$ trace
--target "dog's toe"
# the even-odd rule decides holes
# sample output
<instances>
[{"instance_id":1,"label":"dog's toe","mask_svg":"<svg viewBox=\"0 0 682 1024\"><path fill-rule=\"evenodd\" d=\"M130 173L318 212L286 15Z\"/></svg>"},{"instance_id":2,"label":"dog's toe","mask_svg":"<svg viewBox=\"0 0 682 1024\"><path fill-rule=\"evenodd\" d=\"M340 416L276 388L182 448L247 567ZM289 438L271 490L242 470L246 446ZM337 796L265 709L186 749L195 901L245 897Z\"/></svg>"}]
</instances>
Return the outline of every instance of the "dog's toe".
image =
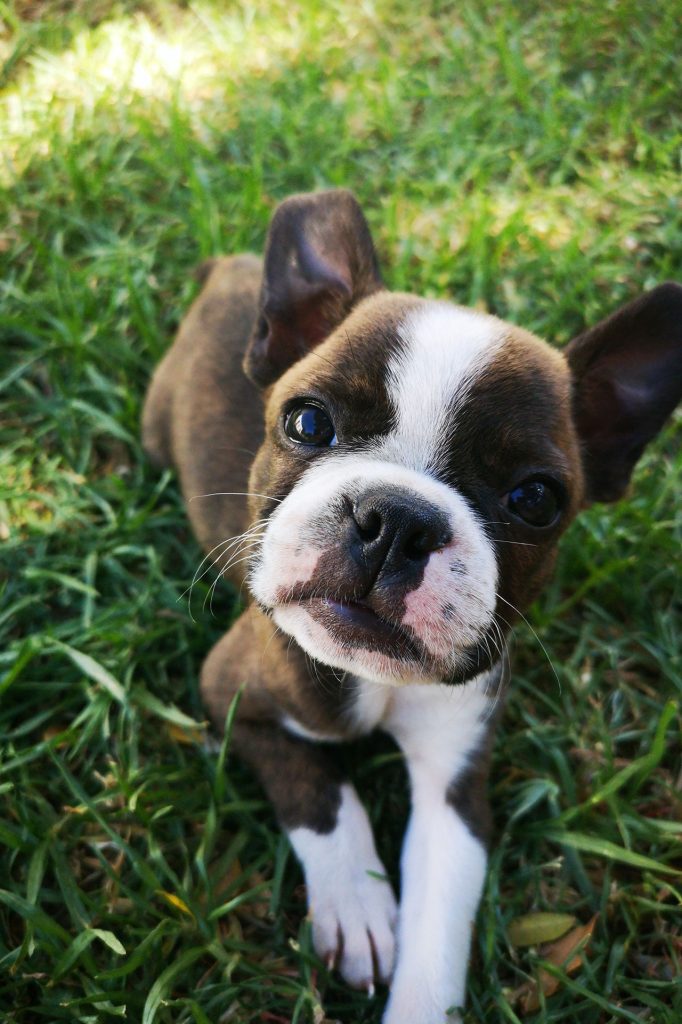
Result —
<instances>
[{"instance_id":1,"label":"dog's toe","mask_svg":"<svg viewBox=\"0 0 682 1024\"><path fill-rule=\"evenodd\" d=\"M311 906L314 945L317 953L328 965L337 967L345 981L353 987L372 992L375 982L387 982L392 974L395 952L394 930L397 911L395 899L390 884L366 875L356 880L352 889L340 889L327 894L325 899Z\"/></svg>"}]
</instances>

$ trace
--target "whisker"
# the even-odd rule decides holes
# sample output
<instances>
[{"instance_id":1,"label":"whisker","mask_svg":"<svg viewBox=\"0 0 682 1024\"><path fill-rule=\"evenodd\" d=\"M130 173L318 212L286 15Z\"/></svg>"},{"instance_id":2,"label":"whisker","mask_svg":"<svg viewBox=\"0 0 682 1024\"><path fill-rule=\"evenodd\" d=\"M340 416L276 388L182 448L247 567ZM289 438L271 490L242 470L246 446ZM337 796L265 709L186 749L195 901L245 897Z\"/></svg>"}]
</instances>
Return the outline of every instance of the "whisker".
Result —
<instances>
[{"instance_id":1,"label":"whisker","mask_svg":"<svg viewBox=\"0 0 682 1024\"><path fill-rule=\"evenodd\" d=\"M275 497L271 495L258 492L210 492L210 493L194 495L189 498L189 502L200 499L217 496L228 496L251 497L259 497L271 500L281 504L283 500Z\"/></svg>"},{"instance_id":2,"label":"whisker","mask_svg":"<svg viewBox=\"0 0 682 1024\"><path fill-rule=\"evenodd\" d=\"M501 671L497 679L495 691L491 698L490 705L486 712L485 719L490 720L496 711L504 688L505 672L505 664L508 656L506 646L506 642L500 626L495 616L494 616L491 623L492 631L491 638L492 642L500 657L501 663Z\"/></svg>"},{"instance_id":3,"label":"whisker","mask_svg":"<svg viewBox=\"0 0 682 1024\"><path fill-rule=\"evenodd\" d=\"M523 542L517 541L496 539L492 542L495 544L509 544L521 546L527 546L536 547L537 545L531 542Z\"/></svg>"},{"instance_id":4,"label":"whisker","mask_svg":"<svg viewBox=\"0 0 682 1024\"><path fill-rule=\"evenodd\" d=\"M510 602L497 593L497 598L502 601L512 609L523 621L528 627L540 646L546 658L555 677L560 694L562 691L561 681L554 665L545 646L535 629L524 614Z\"/></svg>"},{"instance_id":5,"label":"whisker","mask_svg":"<svg viewBox=\"0 0 682 1024\"><path fill-rule=\"evenodd\" d=\"M254 524L241 534L220 542L214 546L202 560L193 577L191 584L180 596L178 600L189 594L190 615L191 613L191 594L196 583L206 575L212 567L217 567L220 560L232 548L249 539L258 537L258 531L266 524L268 520L257 520ZM220 553L203 572L201 571L206 562L210 560L214 552L222 548Z\"/></svg>"},{"instance_id":6,"label":"whisker","mask_svg":"<svg viewBox=\"0 0 682 1024\"><path fill-rule=\"evenodd\" d=\"M204 600L203 607L205 611L206 603L210 596L210 612L213 616L213 599L218 585L221 580L227 571L244 562L248 562L255 555L253 550L241 557L235 557L219 574L212 584Z\"/></svg>"}]
</instances>

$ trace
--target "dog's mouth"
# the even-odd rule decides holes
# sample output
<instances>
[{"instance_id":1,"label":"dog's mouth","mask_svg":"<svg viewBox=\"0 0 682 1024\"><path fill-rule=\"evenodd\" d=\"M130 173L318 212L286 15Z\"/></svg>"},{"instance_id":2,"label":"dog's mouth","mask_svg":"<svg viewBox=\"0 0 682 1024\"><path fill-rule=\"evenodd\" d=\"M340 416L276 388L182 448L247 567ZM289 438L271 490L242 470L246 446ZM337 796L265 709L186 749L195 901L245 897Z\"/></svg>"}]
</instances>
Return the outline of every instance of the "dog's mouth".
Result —
<instances>
[{"instance_id":1,"label":"dog's mouth","mask_svg":"<svg viewBox=\"0 0 682 1024\"><path fill-rule=\"evenodd\" d=\"M286 599L280 601L274 610L298 609L306 613L325 633L331 648L319 636L312 647L305 642L311 638L306 630L291 629L291 622L283 628L296 637L309 654L325 663L346 669L355 662L360 673L368 663L375 673L379 664L379 674L387 679L435 680L454 685L465 682L489 668L492 663L492 651L497 649L486 635L459 649L456 656L445 661L429 651L428 647L412 630L383 617L366 600L348 597L320 597L310 593L293 596L289 591Z\"/></svg>"},{"instance_id":2,"label":"dog's mouth","mask_svg":"<svg viewBox=\"0 0 682 1024\"><path fill-rule=\"evenodd\" d=\"M425 661L425 652L421 644L403 628L381 617L366 602L354 600L344 600L327 597L310 599L300 603L315 621L324 627L334 641L344 648L362 649L394 658L401 661Z\"/></svg>"}]
</instances>

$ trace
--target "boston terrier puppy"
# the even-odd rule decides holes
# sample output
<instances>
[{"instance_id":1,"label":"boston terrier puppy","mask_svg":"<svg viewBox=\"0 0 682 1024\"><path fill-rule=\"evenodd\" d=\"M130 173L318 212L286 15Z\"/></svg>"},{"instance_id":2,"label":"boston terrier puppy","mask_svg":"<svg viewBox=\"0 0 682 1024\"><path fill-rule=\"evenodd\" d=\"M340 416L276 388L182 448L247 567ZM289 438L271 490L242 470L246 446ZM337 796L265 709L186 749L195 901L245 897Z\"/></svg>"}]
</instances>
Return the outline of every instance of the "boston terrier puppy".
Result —
<instances>
[{"instance_id":1,"label":"boston terrier puppy","mask_svg":"<svg viewBox=\"0 0 682 1024\"><path fill-rule=\"evenodd\" d=\"M472 926L485 878L490 819L485 793L492 734L508 681L505 637L552 573L559 537L582 507L624 495L634 464L682 397L682 287L668 282L646 293L558 351L527 331L475 310L385 289L367 223L350 192L336 190L287 198L273 214L263 262L252 254L216 259L202 268L204 286L151 382L143 415L144 445L156 464L177 466L194 533L221 571L238 585L246 581L252 602L207 657L201 676L202 696L215 727L222 730L231 701L242 690L232 734L233 747L258 775L304 869L315 950L352 985L372 991L376 981L391 982L384 1024L443 1024L463 1005ZM411 783L412 809L402 852L400 906L377 853L367 813L334 756L334 745L379 728L393 736L404 753Z\"/></svg>"}]
</instances>

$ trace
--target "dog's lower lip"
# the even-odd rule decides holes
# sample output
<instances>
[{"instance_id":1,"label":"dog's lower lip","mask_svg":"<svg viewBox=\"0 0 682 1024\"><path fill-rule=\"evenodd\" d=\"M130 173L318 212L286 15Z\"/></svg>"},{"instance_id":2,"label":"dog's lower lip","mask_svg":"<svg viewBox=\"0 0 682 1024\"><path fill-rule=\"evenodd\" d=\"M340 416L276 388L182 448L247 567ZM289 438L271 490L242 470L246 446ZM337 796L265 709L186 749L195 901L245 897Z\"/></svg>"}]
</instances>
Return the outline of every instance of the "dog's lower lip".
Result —
<instances>
[{"instance_id":1,"label":"dog's lower lip","mask_svg":"<svg viewBox=\"0 0 682 1024\"><path fill-rule=\"evenodd\" d=\"M359 602L353 601L344 601L327 598L324 602L337 613L341 618L346 619L352 623L361 625L365 623L371 628L386 626L394 631L394 627L390 627L389 623L379 617L369 606Z\"/></svg>"},{"instance_id":2,"label":"dog's lower lip","mask_svg":"<svg viewBox=\"0 0 682 1024\"><path fill-rule=\"evenodd\" d=\"M331 632L333 636L349 646L385 653L401 660L423 660L423 654L418 644L399 626L384 619L365 603L351 600L339 600L328 597L307 602L310 614Z\"/></svg>"}]
</instances>

